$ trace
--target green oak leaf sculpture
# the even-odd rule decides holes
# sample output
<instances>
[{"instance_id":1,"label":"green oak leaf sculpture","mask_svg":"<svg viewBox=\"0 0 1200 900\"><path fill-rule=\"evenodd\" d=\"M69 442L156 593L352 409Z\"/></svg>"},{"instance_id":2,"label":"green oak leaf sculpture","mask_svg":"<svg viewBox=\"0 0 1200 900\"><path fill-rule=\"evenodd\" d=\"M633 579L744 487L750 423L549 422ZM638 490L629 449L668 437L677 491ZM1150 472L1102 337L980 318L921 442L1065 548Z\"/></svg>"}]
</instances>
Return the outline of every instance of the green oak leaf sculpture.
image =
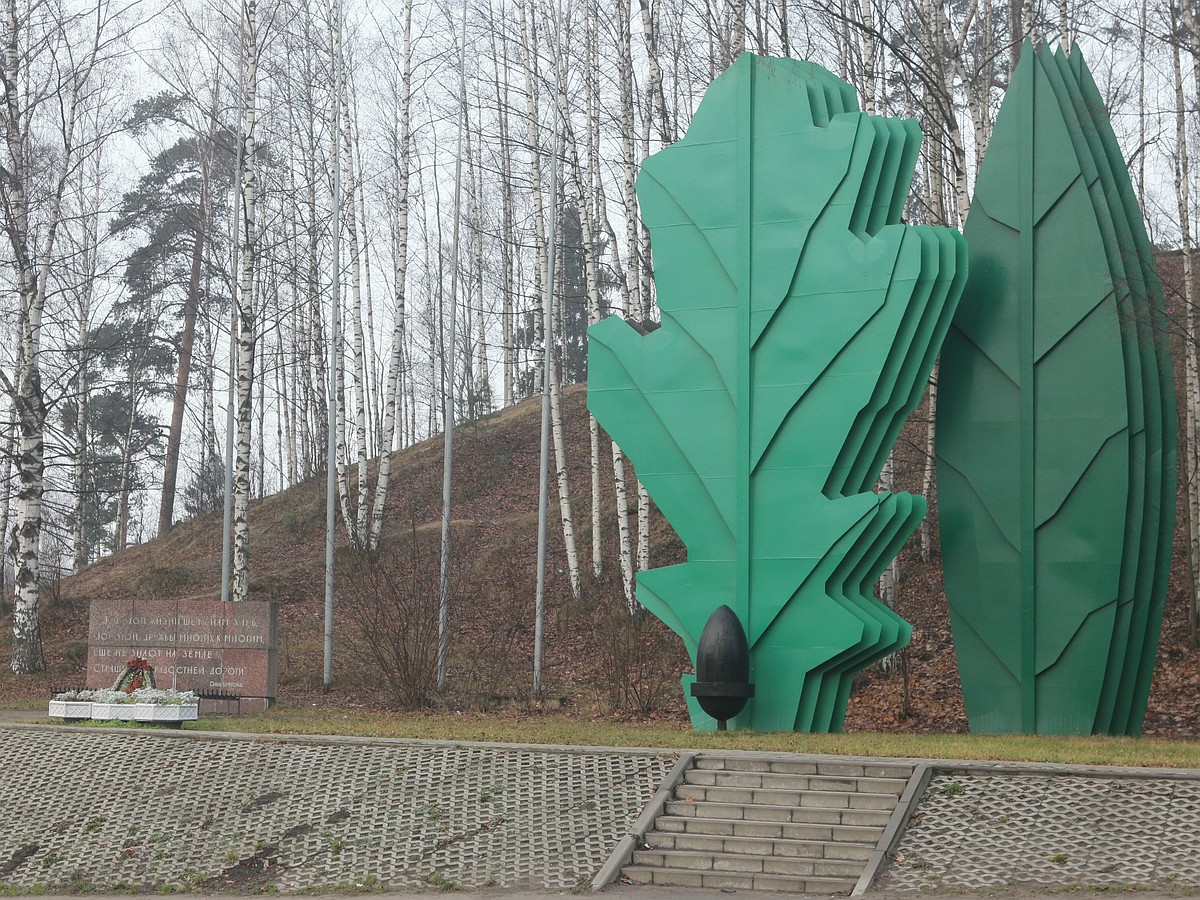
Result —
<instances>
[{"instance_id":1,"label":"green oak leaf sculpture","mask_svg":"<svg viewBox=\"0 0 1200 900\"><path fill-rule=\"evenodd\" d=\"M922 135L916 123L862 114L852 88L816 64L745 54L709 87L684 138L647 160L637 181L638 202L651 235L661 328L643 336L614 316L589 329L589 408L633 462L648 491L687 547L687 562L640 573L636 598L682 637L694 664L696 643L710 615L723 604L734 610L748 638L755 695L730 725L766 731L840 730L854 672L908 643L912 627L872 596L873 583L925 514L924 498L873 492L880 470L908 412L916 406L966 279L966 247L953 229L899 225ZM693 725L703 730L715 726L689 695ZM695 676L683 675L685 695Z\"/></svg>"},{"instance_id":2,"label":"green oak leaf sculpture","mask_svg":"<svg viewBox=\"0 0 1200 900\"><path fill-rule=\"evenodd\" d=\"M1027 43L997 119L964 230L970 246L971 275L942 354L938 419L938 489L944 570L958 663L972 731L1140 734L1153 671L1171 554L1175 504L1175 407L1161 291L1137 199L1098 90L1077 49L1069 56Z\"/></svg>"}]
</instances>

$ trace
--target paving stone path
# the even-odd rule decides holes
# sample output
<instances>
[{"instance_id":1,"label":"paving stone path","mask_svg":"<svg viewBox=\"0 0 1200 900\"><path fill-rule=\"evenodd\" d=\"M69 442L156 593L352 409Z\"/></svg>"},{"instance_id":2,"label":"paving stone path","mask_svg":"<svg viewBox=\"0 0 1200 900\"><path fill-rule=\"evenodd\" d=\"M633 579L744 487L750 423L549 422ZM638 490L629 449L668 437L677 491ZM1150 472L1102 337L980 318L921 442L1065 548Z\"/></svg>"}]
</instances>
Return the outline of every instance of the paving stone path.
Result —
<instances>
[{"instance_id":1,"label":"paving stone path","mask_svg":"<svg viewBox=\"0 0 1200 900\"><path fill-rule=\"evenodd\" d=\"M16 889L127 890L135 888L274 888L285 891L378 888L524 886L570 888L590 881L671 768L675 755L627 751L580 751L346 739L199 736L190 733L120 732L0 724L0 893Z\"/></svg>"},{"instance_id":2,"label":"paving stone path","mask_svg":"<svg viewBox=\"0 0 1200 900\"><path fill-rule=\"evenodd\" d=\"M539 748L430 742L59 728L0 721L0 892L126 892L138 889L350 892L381 889L573 890L592 880L678 759L675 753L638 750ZM940 762L883 876L870 893L897 898L913 892L974 892L1001 889L1020 897L1046 890L1109 890L1122 886L1176 893L1200 893L1200 772Z\"/></svg>"},{"instance_id":3,"label":"paving stone path","mask_svg":"<svg viewBox=\"0 0 1200 900\"><path fill-rule=\"evenodd\" d=\"M878 891L976 891L1018 885L1110 890L1118 887L1172 889L1194 893L1200 886L1200 777L1106 777L1101 774L945 774L935 775L914 814L886 873L875 883Z\"/></svg>"}]
</instances>

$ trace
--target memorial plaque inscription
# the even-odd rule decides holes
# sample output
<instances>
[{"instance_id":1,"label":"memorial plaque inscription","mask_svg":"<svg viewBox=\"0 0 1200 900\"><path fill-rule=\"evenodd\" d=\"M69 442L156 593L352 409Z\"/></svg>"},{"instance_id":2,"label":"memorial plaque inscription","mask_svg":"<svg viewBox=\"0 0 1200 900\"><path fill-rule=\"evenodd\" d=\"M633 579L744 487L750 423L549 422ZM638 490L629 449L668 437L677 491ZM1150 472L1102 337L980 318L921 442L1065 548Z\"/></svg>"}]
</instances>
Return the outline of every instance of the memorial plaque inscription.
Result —
<instances>
[{"instance_id":1,"label":"memorial plaque inscription","mask_svg":"<svg viewBox=\"0 0 1200 900\"><path fill-rule=\"evenodd\" d=\"M95 600L90 608L87 686L91 688L110 687L132 655L142 657L154 667L158 686L197 691L220 691L263 701L256 706L269 706L276 694L277 610L275 604L262 602Z\"/></svg>"}]
</instances>

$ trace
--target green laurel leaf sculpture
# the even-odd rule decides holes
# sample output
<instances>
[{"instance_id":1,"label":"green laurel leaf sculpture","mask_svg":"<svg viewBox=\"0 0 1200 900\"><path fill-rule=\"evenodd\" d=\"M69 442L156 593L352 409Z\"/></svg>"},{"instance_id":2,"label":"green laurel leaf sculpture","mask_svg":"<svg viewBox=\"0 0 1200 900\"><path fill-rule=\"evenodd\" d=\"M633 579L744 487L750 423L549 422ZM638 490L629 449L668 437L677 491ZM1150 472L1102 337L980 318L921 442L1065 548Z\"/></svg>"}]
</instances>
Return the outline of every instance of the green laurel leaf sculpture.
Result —
<instances>
[{"instance_id":1,"label":"green laurel leaf sculpture","mask_svg":"<svg viewBox=\"0 0 1200 900\"><path fill-rule=\"evenodd\" d=\"M1175 471L1174 402L1161 293L1138 203L1098 91L1077 49L1071 57L1026 45L996 123L965 229L970 248L972 274L943 352L938 418L938 495L945 579L968 718L973 732L1140 733L1157 647L1174 524Z\"/></svg>"},{"instance_id":2,"label":"green laurel leaf sculpture","mask_svg":"<svg viewBox=\"0 0 1200 900\"><path fill-rule=\"evenodd\" d=\"M640 573L636 597L683 638L694 664L697 641L711 613L725 603L735 611L748 637L755 694L731 726L769 731L840 729L854 672L909 642L911 627L872 596L873 582L922 519L924 498L871 492L907 413L916 406L966 279L966 244L953 229L899 225L921 139L917 124L859 113L853 89L816 64L744 54L707 92L684 139L647 160L637 182L638 201L651 234L662 327L644 336L614 317L589 330L589 408L635 464L638 475L688 548L688 562ZM715 726L688 696L694 727ZM683 676L685 694L694 676Z\"/></svg>"}]
</instances>

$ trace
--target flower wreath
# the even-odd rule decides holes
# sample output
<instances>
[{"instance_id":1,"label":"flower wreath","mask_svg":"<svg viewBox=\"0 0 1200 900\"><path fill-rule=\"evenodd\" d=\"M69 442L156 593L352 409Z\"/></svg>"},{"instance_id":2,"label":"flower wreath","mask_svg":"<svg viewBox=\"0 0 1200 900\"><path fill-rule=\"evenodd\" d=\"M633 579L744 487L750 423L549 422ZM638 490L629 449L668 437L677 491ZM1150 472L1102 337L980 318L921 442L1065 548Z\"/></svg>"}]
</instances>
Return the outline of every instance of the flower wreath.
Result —
<instances>
[{"instance_id":1,"label":"flower wreath","mask_svg":"<svg viewBox=\"0 0 1200 900\"><path fill-rule=\"evenodd\" d=\"M155 688L156 684L153 667L144 659L136 656L126 660L125 668L114 684L113 690L131 693L144 687Z\"/></svg>"}]
</instances>

